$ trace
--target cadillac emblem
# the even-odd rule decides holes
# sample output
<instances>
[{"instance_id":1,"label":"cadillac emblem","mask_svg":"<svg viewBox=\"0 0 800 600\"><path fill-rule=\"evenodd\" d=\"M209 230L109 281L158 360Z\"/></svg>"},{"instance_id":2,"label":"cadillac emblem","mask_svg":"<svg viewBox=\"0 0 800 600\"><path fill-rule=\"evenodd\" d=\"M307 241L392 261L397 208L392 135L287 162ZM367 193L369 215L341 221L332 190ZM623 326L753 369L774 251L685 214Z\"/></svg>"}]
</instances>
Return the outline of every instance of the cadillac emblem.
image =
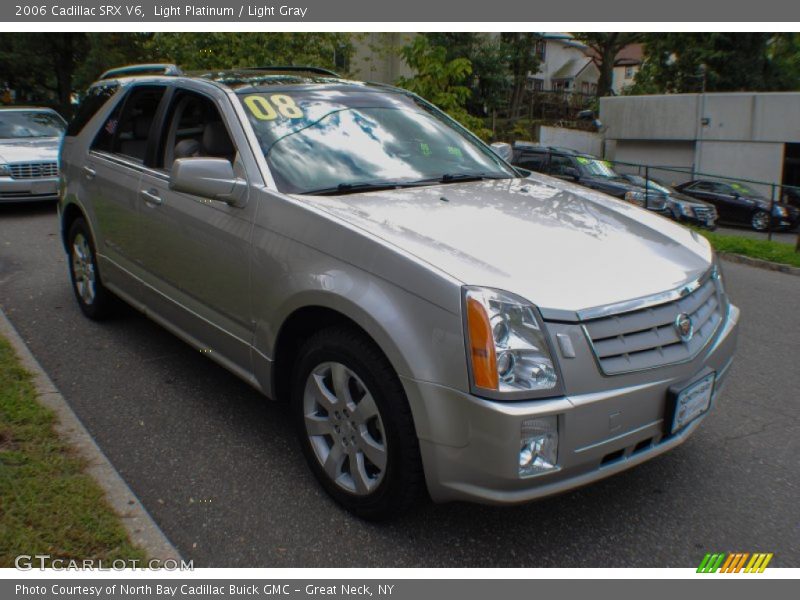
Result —
<instances>
[{"instance_id":1,"label":"cadillac emblem","mask_svg":"<svg viewBox=\"0 0 800 600\"><path fill-rule=\"evenodd\" d=\"M694 332L694 327L691 318L685 313L679 313L675 319L674 326L680 338L684 343L688 342L692 339Z\"/></svg>"}]
</instances>

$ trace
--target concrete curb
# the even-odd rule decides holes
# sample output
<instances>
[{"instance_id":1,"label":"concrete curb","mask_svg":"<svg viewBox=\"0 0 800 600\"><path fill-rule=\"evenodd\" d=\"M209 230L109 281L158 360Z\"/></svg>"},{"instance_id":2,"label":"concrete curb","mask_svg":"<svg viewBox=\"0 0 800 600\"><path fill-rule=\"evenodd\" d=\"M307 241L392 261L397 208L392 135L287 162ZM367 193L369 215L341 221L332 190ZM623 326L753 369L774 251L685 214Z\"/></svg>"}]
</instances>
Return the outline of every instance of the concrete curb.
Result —
<instances>
[{"instance_id":1,"label":"concrete curb","mask_svg":"<svg viewBox=\"0 0 800 600\"><path fill-rule=\"evenodd\" d=\"M35 358L4 313L0 309L0 334L7 339L16 353L23 367L32 374L39 402L54 412L57 420L54 430L87 461L86 472L103 488L108 503L121 520L133 544L144 550L148 558L163 561L171 559L181 562L182 556L167 538L129 487L104 454Z\"/></svg>"},{"instance_id":2,"label":"concrete curb","mask_svg":"<svg viewBox=\"0 0 800 600\"><path fill-rule=\"evenodd\" d=\"M727 261L759 268L793 275L800 276L800 268L792 266L749 257L737 254L722 252L718 256Z\"/></svg>"}]
</instances>

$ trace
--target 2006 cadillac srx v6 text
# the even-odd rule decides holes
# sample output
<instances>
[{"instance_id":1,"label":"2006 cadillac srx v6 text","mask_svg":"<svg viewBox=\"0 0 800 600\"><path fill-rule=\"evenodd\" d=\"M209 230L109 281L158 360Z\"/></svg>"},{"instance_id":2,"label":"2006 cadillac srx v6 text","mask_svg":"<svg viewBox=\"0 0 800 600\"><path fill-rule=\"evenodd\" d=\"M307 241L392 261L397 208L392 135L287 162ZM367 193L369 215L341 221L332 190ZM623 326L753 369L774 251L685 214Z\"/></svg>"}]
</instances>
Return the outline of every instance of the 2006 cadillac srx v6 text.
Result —
<instances>
[{"instance_id":1,"label":"2006 cadillac srx v6 text","mask_svg":"<svg viewBox=\"0 0 800 600\"><path fill-rule=\"evenodd\" d=\"M276 67L186 75L173 65L160 75L118 73L93 85L66 134L61 156L60 219L74 293L84 314L99 320L122 298L272 398L288 400L306 458L322 486L340 503L363 518L382 519L404 510L427 493L436 501L466 500L500 504L517 503L568 490L634 466L685 441L714 404L734 356L739 310L728 302L717 260L704 238L660 216L592 190L539 174L522 175L477 138L423 99L394 87L343 80L322 68Z\"/></svg>"}]
</instances>

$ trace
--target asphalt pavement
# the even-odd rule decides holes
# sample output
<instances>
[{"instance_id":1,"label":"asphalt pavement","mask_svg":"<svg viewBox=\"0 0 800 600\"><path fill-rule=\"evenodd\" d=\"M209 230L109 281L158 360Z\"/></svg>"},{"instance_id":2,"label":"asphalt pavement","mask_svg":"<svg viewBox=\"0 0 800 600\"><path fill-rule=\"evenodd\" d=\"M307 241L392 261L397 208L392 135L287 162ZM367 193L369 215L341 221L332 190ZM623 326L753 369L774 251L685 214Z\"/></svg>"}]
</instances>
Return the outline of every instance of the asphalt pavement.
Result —
<instances>
[{"instance_id":1,"label":"asphalt pavement","mask_svg":"<svg viewBox=\"0 0 800 600\"><path fill-rule=\"evenodd\" d=\"M0 206L0 305L99 445L176 547L198 567L629 567L696 566L706 552L775 552L771 566L800 566L800 370L797 365L800 347L800 277L729 263L723 264L728 293L743 310L739 351L725 392L698 432L681 447L625 473L561 496L518 507L498 508L465 504L427 505L388 525L364 523L339 509L320 489L305 465L284 406L264 400L253 389L132 309L106 324L93 323L82 316L72 297L53 205L40 206Z\"/></svg>"}]
</instances>

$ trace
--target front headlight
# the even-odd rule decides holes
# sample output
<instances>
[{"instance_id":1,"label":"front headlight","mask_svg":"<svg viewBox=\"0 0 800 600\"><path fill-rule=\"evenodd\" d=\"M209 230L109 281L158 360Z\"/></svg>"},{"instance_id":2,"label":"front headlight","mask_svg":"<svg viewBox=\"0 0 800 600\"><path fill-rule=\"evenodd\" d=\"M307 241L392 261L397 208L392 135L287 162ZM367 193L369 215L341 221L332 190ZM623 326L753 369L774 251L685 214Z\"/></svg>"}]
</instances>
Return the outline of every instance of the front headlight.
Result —
<instances>
[{"instance_id":1,"label":"front headlight","mask_svg":"<svg viewBox=\"0 0 800 600\"><path fill-rule=\"evenodd\" d=\"M0 176L10 176L11 172L9 166L6 164L0 164Z\"/></svg>"},{"instance_id":2,"label":"front headlight","mask_svg":"<svg viewBox=\"0 0 800 600\"><path fill-rule=\"evenodd\" d=\"M465 334L472 387L476 394L499 398L515 398L550 395L555 395L560 386L557 368L545 333L535 307L525 300L503 291L485 288L469 287L464 289L465 321Z\"/></svg>"},{"instance_id":3,"label":"front headlight","mask_svg":"<svg viewBox=\"0 0 800 600\"><path fill-rule=\"evenodd\" d=\"M641 207L645 207L646 200L646 196L643 192L635 191L629 191L625 193L624 199L629 202L636 205Z\"/></svg>"}]
</instances>

